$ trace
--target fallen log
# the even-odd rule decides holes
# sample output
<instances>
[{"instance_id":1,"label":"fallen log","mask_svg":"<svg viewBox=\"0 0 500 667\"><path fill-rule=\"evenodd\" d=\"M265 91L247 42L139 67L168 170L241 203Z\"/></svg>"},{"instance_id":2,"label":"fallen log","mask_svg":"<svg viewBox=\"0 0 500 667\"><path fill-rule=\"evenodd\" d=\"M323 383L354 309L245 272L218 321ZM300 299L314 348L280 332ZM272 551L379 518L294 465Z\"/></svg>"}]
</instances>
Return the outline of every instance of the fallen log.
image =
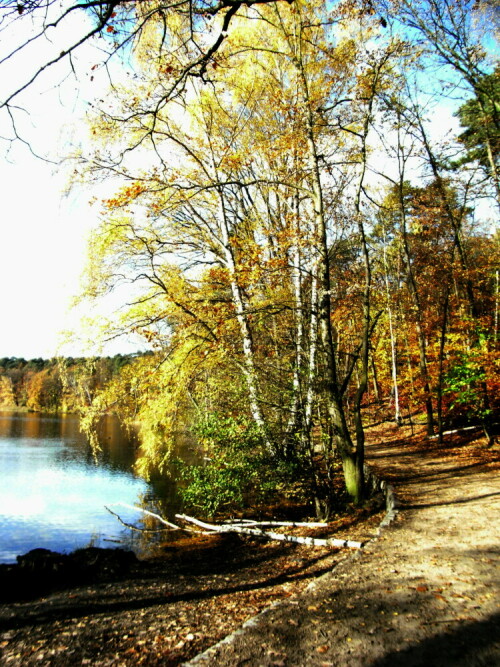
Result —
<instances>
[{"instance_id":1,"label":"fallen log","mask_svg":"<svg viewBox=\"0 0 500 667\"><path fill-rule=\"evenodd\" d=\"M344 540L332 538L323 539L310 537L304 537L288 535L273 532L263 531L258 528L249 528L239 525L224 524L220 525L207 523L183 514L176 514L175 517L184 521L194 524L211 532L234 532L262 537L269 539L281 541L298 543L313 546L360 549L363 545L361 541Z\"/></svg>"},{"instance_id":2,"label":"fallen log","mask_svg":"<svg viewBox=\"0 0 500 667\"><path fill-rule=\"evenodd\" d=\"M303 522L269 521L240 520L235 522L231 521L224 522L224 525L228 525L236 527L245 527L268 526L295 527L327 527L328 524L323 522Z\"/></svg>"}]
</instances>

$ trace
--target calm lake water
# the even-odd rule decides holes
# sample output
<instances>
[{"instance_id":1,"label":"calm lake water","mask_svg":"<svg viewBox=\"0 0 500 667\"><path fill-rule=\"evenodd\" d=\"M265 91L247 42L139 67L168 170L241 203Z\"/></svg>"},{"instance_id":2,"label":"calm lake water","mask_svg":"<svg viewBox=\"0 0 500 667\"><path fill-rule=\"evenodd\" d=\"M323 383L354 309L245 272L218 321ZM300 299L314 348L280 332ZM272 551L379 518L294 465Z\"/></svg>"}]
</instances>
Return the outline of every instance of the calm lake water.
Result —
<instances>
[{"instance_id":1,"label":"calm lake water","mask_svg":"<svg viewBox=\"0 0 500 667\"><path fill-rule=\"evenodd\" d=\"M143 527L158 527L158 522L147 518L143 513L118 505L123 503L169 514L175 510L176 490L172 482L157 483L154 487L133 474L132 469L135 458L135 448L121 430L116 419L108 418L102 425L100 440L103 451L96 462L85 438L80 432L77 417L0 412L0 562L14 562L17 555L38 547L64 552L89 545L105 547L123 546L144 554L150 545L150 537L146 540L145 535L125 528L106 510L105 506L118 513L124 521Z\"/></svg>"}]
</instances>

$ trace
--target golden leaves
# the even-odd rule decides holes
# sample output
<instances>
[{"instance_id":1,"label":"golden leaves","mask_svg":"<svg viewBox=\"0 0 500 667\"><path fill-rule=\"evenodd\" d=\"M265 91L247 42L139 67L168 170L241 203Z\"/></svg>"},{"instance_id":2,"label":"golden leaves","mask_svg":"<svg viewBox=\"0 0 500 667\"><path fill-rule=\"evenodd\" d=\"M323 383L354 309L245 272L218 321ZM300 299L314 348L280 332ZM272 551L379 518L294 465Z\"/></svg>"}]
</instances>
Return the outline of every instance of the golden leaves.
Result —
<instances>
[{"instance_id":1,"label":"golden leaves","mask_svg":"<svg viewBox=\"0 0 500 667\"><path fill-rule=\"evenodd\" d=\"M142 194L147 191L147 186L143 183L136 182L131 185L126 186L121 189L116 197L108 199L104 201L105 207L110 210L117 208L121 208L135 200Z\"/></svg>"}]
</instances>

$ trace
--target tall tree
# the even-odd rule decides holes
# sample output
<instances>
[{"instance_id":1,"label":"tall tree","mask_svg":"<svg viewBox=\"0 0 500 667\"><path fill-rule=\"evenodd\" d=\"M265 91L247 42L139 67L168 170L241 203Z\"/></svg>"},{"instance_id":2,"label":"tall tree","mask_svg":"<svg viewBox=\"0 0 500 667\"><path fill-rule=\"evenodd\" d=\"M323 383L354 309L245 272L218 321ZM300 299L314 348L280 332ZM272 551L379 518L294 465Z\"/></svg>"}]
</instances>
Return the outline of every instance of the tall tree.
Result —
<instances>
[{"instance_id":1,"label":"tall tree","mask_svg":"<svg viewBox=\"0 0 500 667\"><path fill-rule=\"evenodd\" d=\"M477 161L492 180L496 189L498 201L500 202L499 162L500 156L500 69L498 66L493 73L482 78L480 90L475 92L475 96L462 104L456 113L462 126L466 129L458 136L458 140L465 146L467 152L460 160L456 161L455 165L460 166L471 161Z\"/></svg>"},{"instance_id":2,"label":"tall tree","mask_svg":"<svg viewBox=\"0 0 500 667\"><path fill-rule=\"evenodd\" d=\"M211 90L191 87L178 107L178 120L159 106L153 118L143 108L142 99L162 100L166 91L162 65L158 76L145 67L133 97L125 87L120 96L122 109L101 115L92 131L107 142L104 149L95 153L90 163L93 174L99 170L131 180L107 205L112 214L101 234L101 267L111 267L110 282L121 274L150 283L161 297L179 303L173 285L162 278L163 265L174 252L188 262L218 267L239 331L241 367L246 379L250 412L270 451L285 452L301 443L308 450L313 469L315 455L311 442L313 405L324 400L337 451L342 459L349 492L357 502L363 497L363 431L360 415L361 402L366 391L369 341L372 326L370 310L370 266L362 212L368 154L367 139L374 112L375 93L390 60L390 51L364 64L358 57L359 50L351 37L331 43L333 26L351 17L340 14L327 20L321 3L289 7L281 4L247 9L247 15L234 22L230 41L219 51L212 67L220 79ZM338 366L340 353L332 327L331 243L341 233L346 216L350 214L358 230L365 271L364 304L361 308L362 333L342 374ZM269 379L275 377L268 350L280 343L286 329L293 346L277 353L287 360L287 402L272 396ZM123 139L133 148L148 136L156 165L134 178ZM352 440L346 412L346 391L359 359L362 377L355 402L356 440ZM150 208L144 224L130 217L113 219L115 212L142 203ZM114 136L118 138L120 162L108 152ZM355 178L353 201L342 193L351 178ZM351 165L352 176L335 172L335 164ZM273 276L280 269L287 289L278 289ZM264 322L279 325L273 337L261 328ZM327 379L318 394L318 363ZM141 62L148 56L148 41L138 53ZM193 304L183 305L185 313L195 311ZM290 307L295 318L287 318Z\"/></svg>"},{"instance_id":3,"label":"tall tree","mask_svg":"<svg viewBox=\"0 0 500 667\"><path fill-rule=\"evenodd\" d=\"M497 39L493 27L498 21L493 10L488 7L488 3L469 0L457 0L453 2L443 2L439 0L423 0L419 2L404 0L393 3L387 3L381 3L386 11L393 5L396 18L400 20L404 28L415 32L427 47L428 57L434 57L442 66L455 72L455 78L448 79L446 88L459 86L474 96L472 104L477 112L476 127L479 123L482 127L481 138L484 148L483 156L488 164L488 170L492 178L498 200L500 196L498 166L495 152L500 130L500 114L497 77L494 68L498 66L485 48L485 39L493 40Z\"/></svg>"}]
</instances>

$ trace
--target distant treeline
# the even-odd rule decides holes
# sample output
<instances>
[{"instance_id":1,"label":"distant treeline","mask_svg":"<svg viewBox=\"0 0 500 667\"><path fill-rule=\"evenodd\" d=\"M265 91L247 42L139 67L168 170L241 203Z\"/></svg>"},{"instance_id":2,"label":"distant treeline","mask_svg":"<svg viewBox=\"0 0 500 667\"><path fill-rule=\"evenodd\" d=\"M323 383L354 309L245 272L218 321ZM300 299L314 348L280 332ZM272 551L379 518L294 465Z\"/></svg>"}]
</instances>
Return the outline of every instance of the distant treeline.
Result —
<instances>
[{"instance_id":1,"label":"distant treeline","mask_svg":"<svg viewBox=\"0 0 500 667\"><path fill-rule=\"evenodd\" d=\"M96 392L103 389L109 381L118 375L123 368L139 357L150 353L118 354L113 356L89 358L75 358L71 357L46 359L39 358L27 360L23 358L11 357L0 358L0 409L26 409L34 411L48 411L75 412L91 403Z\"/></svg>"}]
</instances>

